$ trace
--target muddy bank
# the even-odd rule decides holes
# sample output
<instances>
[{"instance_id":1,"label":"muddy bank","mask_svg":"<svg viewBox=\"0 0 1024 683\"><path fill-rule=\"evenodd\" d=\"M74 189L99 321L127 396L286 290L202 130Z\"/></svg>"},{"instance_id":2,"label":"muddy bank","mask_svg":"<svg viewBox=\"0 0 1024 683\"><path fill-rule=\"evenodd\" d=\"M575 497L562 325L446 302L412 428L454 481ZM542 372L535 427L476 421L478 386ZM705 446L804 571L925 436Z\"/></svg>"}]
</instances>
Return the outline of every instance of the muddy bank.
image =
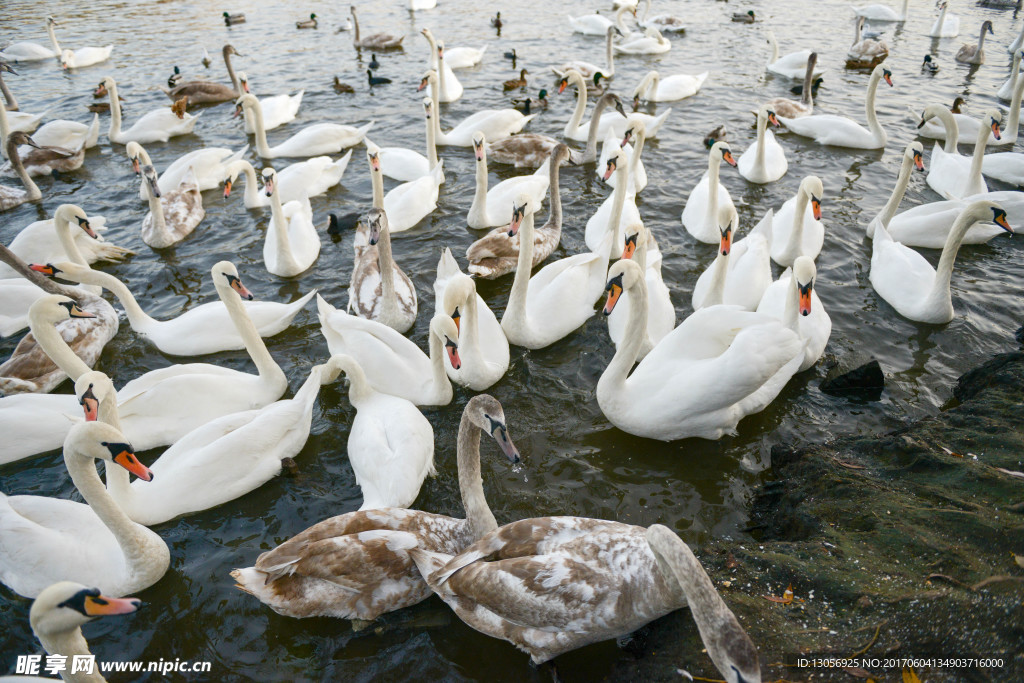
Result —
<instances>
[{"instance_id":1,"label":"muddy bank","mask_svg":"<svg viewBox=\"0 0 1024 683\"><path fill-rule=\"evenodd\" d=\"M774 479L762 486L752 506L750 529L757 543L715 541L697 551L726 600L760 649L764 680L857 680L870 674L881 681L902 679L902 668L880 665L845 672L785 666L802 652L839 657L898 658L1002 658L1003 668L922 666L915 669L923 681L1024 681L1024 572L1011 553L1024 554L1024 478L1010 474L1024 472L1024 353L1002 354L958 379L952 408L886 435L845 439L825 445L797 445L772 449ZM634 661L622 658L608 680L679 681L681 668L696 676L720 679L702 649L697 630L685 609L652 624L644 634L643 654ZM781 598L790 583L795 597L788 605L765 597Z\"/></svg>"}]
</instances>

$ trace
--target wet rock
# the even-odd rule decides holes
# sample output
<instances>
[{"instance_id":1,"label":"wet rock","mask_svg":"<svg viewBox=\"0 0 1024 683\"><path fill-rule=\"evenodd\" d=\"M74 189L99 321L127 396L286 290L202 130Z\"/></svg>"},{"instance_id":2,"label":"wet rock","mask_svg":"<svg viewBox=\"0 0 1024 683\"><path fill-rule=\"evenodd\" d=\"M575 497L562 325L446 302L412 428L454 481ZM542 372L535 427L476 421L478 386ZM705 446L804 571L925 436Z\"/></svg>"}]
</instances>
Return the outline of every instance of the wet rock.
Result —
<instances>
[{"instance_id":1,"label":"wet rock","mask_svg":"<svg viewBox=\"0 0 1024 683\"><path fill-rule=\"evenodd\" d=\"M1017 381L1017 377L1012 373L1005 372L1008 366L1021 363L1024 359L1024 353L1018 352L1012 352L995 356L983 365L968 372L959 378L953 392L955 398L961 402L969 400L985 389L1007 383L1011 385Z\"/></svg>"},{"instance_id":2,"label":"wet rock","mask_svg":"<svg viewBox=\"0 0 1024 683\"><path fill-rule=\"evenodd\" d=\"M831 369L820 385L821 392L837 396L851 396L863 398L869 400L878 400L884 387L884 376L877 360L871 359L865 363L862 358L858 361L841 361Z\"/></svg>"}]
</instances>

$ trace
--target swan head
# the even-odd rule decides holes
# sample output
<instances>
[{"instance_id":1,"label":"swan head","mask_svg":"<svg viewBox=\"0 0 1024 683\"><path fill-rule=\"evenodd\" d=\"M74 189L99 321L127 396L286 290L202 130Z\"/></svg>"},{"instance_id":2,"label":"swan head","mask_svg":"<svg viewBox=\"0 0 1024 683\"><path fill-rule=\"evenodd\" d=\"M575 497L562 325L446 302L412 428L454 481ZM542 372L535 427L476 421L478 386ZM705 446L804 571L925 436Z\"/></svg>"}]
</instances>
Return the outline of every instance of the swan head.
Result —
<instances>
[{"instance_id":1,"label":"swan head","mask_svg":"<svg viewBox=\"0 0 1024 683\"><path fill-rule=\"evenodd\" d=\"M54 219L55 223L71 225L70 224L75 223L90 237L94 239L98 239L97 233L92 229L87 216L84 210L76 205L69 204L65 204L58 207L54 215Z\"/></svg>"},{"instance_id":2,"label":"swan head","mask_svg":"<svg viewBox=\"0 0 1024 683\"><path fill-rule=\"evenodd\" d=\"M530 196L524 193L520 193L515 199L513 203L513 212L509 227L508 236L513 237L517 235L521 225L530 207Z\"/></svg>"},{"instance_id":3,"label":"swan head","mask_svg":"<svg viewBox=\"0 0 1024 683\"><path fill-rule=\"evenodd\" d=\"M485 139L484 132L478 131L473 134L472 141L475 157L477 162L481 162L484 161L485 155L484 149Z\"/></svg>"},{"instance_id":4,"label":"swan head","mask_svg":"<svg viewBox=\"0 0 1024 683\"><path fill-rule=\"evenodd\" d=\"M913 162L917 170L924 171L925 169L923 162L923 144L917 141L909 143L903 156Z\"/></svg>"},{"instance_id":5,"label":"swan head","mask_svg":"<svg viewBox=\"0 0 1024 683\"><path fill-rule=\"evenodd\" d=\"M991 221L1007 232L1015 233L1008 221L1006 211L998 204L994 202L986 200L980 200L971 203L962 211L974 217L978 221Z\"/></svg>"},{"instance_id":6,"label":"swan head","mask_svg":"<svg viewBox=\"0 0 1024 683\"><path fill-rule=\"evenodd\" d=\"M110 425L103 422L95 421L76 424L69 431L64 443L65 458L72 453L78 456L115 463L145 481L151 481L153 477L152 472L138 460L133 449L122 432Z\"/></svg>"},{"instance_id":7,"label":"swan head","mask_svg":"<svg viewBox=\"0 0 1024 683\"><path fill-rule=\"evenodd\" d=\"M94 314L85 311L71 298L61 295L46 295L36 300L29 309L29 318L34 321L38 321L48 325L54 325L65 320L75 318L96 318Z\"/></svg>"},{"instance_id":8,"label":"swan head","mask_svg":"<svg viewBox=\"0 0 1024 683\"><path fill-rule=\"evenodd\" d=\"M801 182L799 191L807 195L812 207L813 216L815 220L821 220L821 203L823 195L823 188L822 181L816 176L807 176Z\"/></svg>"},{"instance_id":9,"label":"swan head","mask_svg":"<svg viewBox=\"0 0 1024 683\"><path fill-rule=\"evenodd\" d=\"M247 94L251 93L248 83L247 75L245 71L241 71L237 73L237 77L243 91Z\"/></svg>"},{"instance_id":10,"label":"swan head","mask_svg":"<svg viewBox=\"0 0 1024 683\"><path fill-rule=\"evenodd\" d=\"M757 649L735 616L717 594L709 578L698 560L686 544L671 529L656 523L647 530L645 537L656 560L660 572L668 583L680 586L684 593L690 593L695 588L705 586L714 594L711 601L695 617L701 637L710 658L728 683L753 683L762 681Z\"/></svg>"},{"instance_id":11,"label":"swan head","mask_svg":"<svg viewBox=\"0 0 1024 683\"><path fill-rule=\"evenodd\" d=\"M433 104L432 99L428 97L423 97L423 105L426 119L429 120L433 117Z\"/></svg>"},{"instance_id":12,"label":"swan head","mask_svg":"<svg viewBox=\"0 0 1024 683\"><path fill-rule=\"evenodd\" d=\"M269 197L273 196L276 186L276 173L273 168L267 167L262 170L261 174L265 195Z\"/></svg>"},{"instance_id":13,"label":"swan head","mask_svg":"<svg viewBox=\"0 0 1024 683\"><path fill-rule=\"evenodd\" d=\"M140 144L134 141L129 141L126 146L126 153L132 164L133 171L137 176L141 174L141 169L140 160L143 149Z\"/></svg>"},{"instance_id":14,"label":"swan head","mask_svg":"<svg viewBox=\"0 0 1024 683\"><path fill-rule=\"evenodd\" d=\"M988 34L994 35L992 22L989 19L982 23L981 31L983 35L987 31Z\"/></svg>"},{"instance_id":15,"label":"swan head","mask_svg":"<svg viewBox=\"0 0 1024 683\"><path fill-rule=\"evenodd\" d=\"M881 65L876 66L872 75L874 79L882 78L891 87L893 87L892 76L892 72L880 64Z\"/></svg>"},{"instance_id":16,"label":"swan head","mask_svg":"<svg viewBox=\"0 0 1024 683\"><path fill-rule=\"evenodd\" d=\"M620 170L624 172L626 168L626 164L622 163L623 160L622 155L618 149L613 149L610 157L606 163L606 168L602 178L606 182L610 179L613 173Z\"/></svg>"},{"instance_id":17,"label":"swan head","mask_svg":"<svg viewBox=\"0 0 1024 683\"><path fill-rule=\"evenodd\" d=\"M991 129L993 137L997 140L1001 140L1000 123L1003 114L997 109L991 109L985 112L984 120L988 127Z\"/></svg>"},{"instance_id":18,"label":"swan head","mask_svg":"<svg viewBox=\"0 0 1024 683\"><path fill-rule=\"evenodd\" d=\"M17 147L25 144L38 149L42 149L28 134L22 131L16 131L9 134L7 140L8 157L12 158L17 155Z\"/></svg>"},{"instance_id":19,"label":"swan head","mask_svg":"<svg viewBox=\"0 0 1024 683\"><path fill-rule=\"evenodd\" d=\"M61 67L66 70L75 67L75 56L73 50L69 49L63 49L61 55Z\"/></svg>"},{"instance_id":20,"label":"swan head","mask_svg":"<svg viewBox=\"0 0 1024 683\"><path fill-rule=\"evenodd\" d=\"M424 75L421 80L420 84L417 89L417 91L421 91L429 85L436 84L438 79L436 71L432 70L428 70Z\"/></svg>"},{"instance_id":21,"label":"swan head","mask_svg":"<svg viewBox=\"0 0 1024 683\"><path fill-rule=\"evenodd\" d=\"M116 391L112 382L105 373L98 371L91 371L81 375L75 383L75 395L83 409L86 422L95 422L98 418L98 412L100 404L110 400L116 401Z\"/></svg>"},{"instance_id":22,"label":"swan head","mask_svg":"<svg viewBox=\"0 0 1024 683\"><path fill-rule=\"evenodd\" d=\"M709 159L709 166L713 163L719 164L724 161L731 166L736 167L738 164L731 153L731 149L728 143L724 141L719 141L712 144Z\"/></svg>"},{"instance_id":23,"label":"swan head","mask_svg":"<svg viewBox=\"0 0 1024 683\"><path fill-rule=\"evenodd\" d=\"M90 588L78 583L64 581L53 584L42 591L32 604L29 617L32 629L37 635L50 636L70 632L98 617L133 613L143 604L138 598L114 598L102 595L98 588Z\"/></svg>"},{"instance_id":24,"label":"swan head","mask_svg":"<svg viewBox=\"0 0 1024 683\"><path fill-rule=\"evenodd\" d=\"M645 134L646 130L645 122L638 117L634 117L630 116L627 121L627 127L620 145L620 148L624 147L636 138Z\"/></svg>"},{"instance_id":25,"label":"swan head","mask_svg":"<svg viewBox=\"0 0 1024 683\"><path fill-rule=\"evenodd\" d=\"M637 222L629 225L625 230L624 248L620 259L631 259L636 252L639 246L647 243L649 232L642 223Z\"/></svg>"},{"instance_id":26,"label":"swan head","mask_svg":"<svg viewBox=\"0 0 1024 683\"><path fill-rule=\"evenodd\" d=\"M254 108L258 103L257 98L251 94L247 93L240 96L235 103L235 111L233 117L241 116L244 108Z\"/></svg>"},{"instance_id":27,"label":"swan head","mask_svg":"<svg viewBox=\"0 0 1024 683\"><path fill-rule=\"evenodd\" d=\"M53 27L59 26L58 22L51 16L46 17L46 22L48 25L55 26Z\"/></svg>"},{"instance_id":28,"label":"swan head","mask_svg":"<svg viewBox=\"0 0 1024 683\"><path fill-rule=\"evenodd\" d=\"M436 42L438 57L438 59L443 61L444 57L445 44L443 40L437 40Z\"/></svg>"},{"instance_id":29,"label":"swan head","mask_svg":"<svg viewBox=\"0 0 1024 683\"><path fill-rule=\"evenodd\" d=\"M732 239L735 230L738 225L738 215L736 209L730 204L726 204L719 208L718 222L720 235L720 246L719 250L722 256L728 256L730 252Z\"/></svg>"},{"instance_id":30,"label":"swan head","mask_svg":"<svg viewBox=\"0 0 1024 683\"><path fill-rule=\"evenodd\" d=\"M148 185L152 197L157 198L161 197L161 192L158 185L158 179L154 166L147 164L141 167L142 174L144 178L144 182Z\"/></svg>"},{"instance_id":31,"label":"swan head","mask_svg":"<svg viewBox=\"0 0 1024 683\"><path fill-rule=\"evenodd\" d=\"M811 311L811 298L816 272L814 261L809 256L801 255L794 261L792 277L794 278L798 292L799 302L799 311L800 315L805 316L809 315Z\"/></svg>"},{"instance_id":32,"label":"swan head","mask_svg":"<svg viewBox=\"0 0 1024 683\"><path fill-rule=\"evenodd\" d=\"M466 305L469 298L476 295L475 283L472 277L461 274L455 274L445 288L443 299L444 311L449 314L455 325L457 332L461 333L461 308Z\"/></svg>"},{"instance_id":33,"label":"swan head","mask_svg":"<svg viewBox=\"0 0 1024 683\"><path fill-rule=\"evenodd\" d=\"M389 221L386 213L383 209L374 207L367 213L367 219L370 230L369 245L377 245L382 234L388 231Z\"/></svg>"},{"instance_id":34,"label":"swan head","mask_svg":"<svg viewBox=\"0 0 1024 683\"><path fill-rule=\"evenodd\" d=\"M453 369L458 370L461 368L461 360L458 351L459 328L457 325L453 316L438 314L431 321L430 326L430 330L442 343L445 352Z\"/></svg>"},{"instance_id":35,"label":"swan head","mask_svg":"<svg viewBox=\"0 0 1024 683\"><path fill-rule=\"evenodd\" d=\"M58 267L53 264L49 263L42 264L38 263L29 263L28 268L33 271L38 272L48 277L53 278L57 277L63 271Z\"/></svg>"},{"instance_id":36,"label":"swan head","mask_svg":"<svg viewBox=\"0 0 1024 683\"><path fill-rule=\"evenodd\" d=\"M211 268L211 272L215 285L219 288L222 284L226 283L228 287L238 294L241 299L250 301L254 299L254 295L246 288L240 279L237 269L230 261L220 261Z\"/></svg>"},{"instance_id":37,"label":"swan head","mask_svg":"<svg viewBox=\"0 0 1024 683\"><path fill-rule=\"evenodd\" d=\"M495 439L502 451L511 463L515 464L521 461L519 452L509 437L505 418L501 404L492 396L485 394L479 394L469 401L464 411L464 416L468 418L470 422Z\"/></svg>"},{"instance_id":38,"label":"swan head","mask_svg":"<svg viewBox=\"0 0 1024 683\"><path fill-rule=\"evenodd\" d=\"M606 303L602 310L603 315L607 316L612 313L623 292L636 284L644 278L644 273L638 264L630 259L620 259L608 270L608 279L605 290L607 294Z\"/></svg>"}]
</instances>

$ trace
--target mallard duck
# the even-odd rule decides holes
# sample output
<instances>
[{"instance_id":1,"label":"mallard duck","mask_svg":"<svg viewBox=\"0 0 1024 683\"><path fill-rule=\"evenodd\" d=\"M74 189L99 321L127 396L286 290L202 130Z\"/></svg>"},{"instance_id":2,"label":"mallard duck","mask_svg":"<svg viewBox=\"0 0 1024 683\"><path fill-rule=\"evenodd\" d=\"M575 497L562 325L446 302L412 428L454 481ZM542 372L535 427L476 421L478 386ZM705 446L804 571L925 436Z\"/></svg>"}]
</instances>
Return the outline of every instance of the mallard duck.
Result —
<instances>
[{"instance_id":1,"label":"mallard duck","mask_svg":"<svg viewBox=\"0 0 1024 683\"><path fill-rule=\"evenodd\" d=\"M542 109L546 109L548 105L546 89L541 89L538 94L538 98L532 98L528 97L514 100L512 101L515 108L525 114L530 114L532 108Z\"/></svg>"},{"instance_id":2,"label":"mallard duck","mask_svg":"<svg viewBox=\"0 0 1024 683\"><path fill-rule=\"evenodd\" d=\"M715 143L725 140L728 132L725 124L722 124L713 130L704 137L703 142L704 146L708 149L712 148Z\"/></svg>"},{"instance_id":3,"label":"mallard duck","mask_svg":"<svg viewBox=\"0 0 1024 683\"><path fill-rule=\"evenodd\" d=\"M171 104L171 111L180 119L184 119L189 98L187 95Z\"/></svg>"},{"instance_id":4,"label":"mallard duck","mask_svg":"<svg viewBox=\"0 0 1024 683\"><path fill-rule=\"evenodd\" d=\"M751 10L745 13L734 13L732 16L732 22L742 23L746 23L751 24L755 22L755 14L753 10Z\"/></svg>"},{"instance_id":5,"label":"mallard duck","mask_svg":"<svg viewBox=\"0 0 1024 683\"><path fill-rule=\"evenodd\" d=\"M387 84L391 83L392 79L384 77L377 77L373 75L373 71L368 69L366 73L367 73L369 85L371 86Z\"/></svg>"},{"instance_id":6,"label":"mallard duck","mask_svg":"<svg viewBox=\"0 0 1024 683\"><path fill-rule=\"evenodd\" d=\"M228 26L247 22L244 13L239 13L231 14L225 11L223 13L224 23Z\"/></svg>"},{"instance_id":7,"label":"mallard duck","mask_svg":"<svg viewBox=\"0 0 1024 683\"><path fill-rule=\"evenodd\" d=\"M318 26L317 18L315 13L311 13L309 20L297 21L295 26L299 29L310 29L308 28L316 29Z\"/></svg>"},{"instance_id":8,"label":"mallard duck","mask_svg":"<svg viewBox=\"0 0 1024 683\"><path fill-rule=\"evenodd\" d=\"M922 70L927 72L933 74L938 72L940 68L936 61L932 59L931 55L925 55L921 66Z\"/></svg>"},{"instance_id":9,"label":"mallard duck","mask_svg":"<svg viewBox=\"0 0 1024 683\"><path fill-rule=\"evenodd\" d=\"M336 93L353 93L355 92L354 88L350 85L346 83L341 82L339 76L334 77L333 87Z\"/></svg>"},{"instance_id":10,"label":"mallard duck","mask_svg":"<svg viewBox=\"0 0 1024 683\"><path fill-rule=\"evenodd\" d=\"M518 79L512 79L508 80L503 83L503 90L506 91L518 88L525 87L527 84L526 74L527 76L528 72L525 68L520 70L520 75Z\"/></svg>"},{"instance_id":11,"label":"mallard duck","mask_svg":"<svg viewBox=\"0 0 1024 683\"><path fill-rule=\"evenodd\" d=\"M167 81L168 87L173 88L177 86L181 81L183 77L178 66L173 66L173 73L168 77Z\"/></svg>"}]
</instances>

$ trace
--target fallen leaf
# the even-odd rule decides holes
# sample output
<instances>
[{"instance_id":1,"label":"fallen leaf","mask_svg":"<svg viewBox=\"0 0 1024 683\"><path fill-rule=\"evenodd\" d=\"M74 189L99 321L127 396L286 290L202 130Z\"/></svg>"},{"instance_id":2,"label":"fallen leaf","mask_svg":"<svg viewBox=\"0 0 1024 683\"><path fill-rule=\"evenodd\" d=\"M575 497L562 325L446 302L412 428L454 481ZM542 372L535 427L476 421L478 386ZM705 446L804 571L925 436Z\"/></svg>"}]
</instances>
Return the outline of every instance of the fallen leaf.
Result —
<instances>
[{"instance_id":1,"label":"fallen leaf","mask_svg":"<svg viewBox=\"0 0 1024 683\"><path fill-rule=\"evenodd\" d=\"M790 584L785 591L782 597L768 596L761 596L765 599L780 604L791 604L793 601L793 596L792 585Z\"/></svg>"},{"instance_id":2,"label":"fallen leaf","mask_svg":"<svg viewBox=\"0 0 1024 683\"><path fill-rule=\"evenodd\" d=\"M918 677L912 668L904 668L902 672L902 677L903 683L922 683Z\"/></svg>"},{"instance_id":3,"label":"fallen leaf","mask_svg":"<svg viewBox=\"0 0 1024 683\"><path fill-rule=\"evenodd\" d=\"M1024 568L1024 556L1015 554L1016 553L1011 553L1013 556L1015 560L1016 564L1022 568Z\"/></svg>"},{"instance_id":4,"label":"fallen leaf","mask_svg":"<svg viewBox=\"0 0 1024 683\"><path fill-rule=\"evenodd\" d=\"M940 446L940 448L948 454L954 457L962 458L964 457L961 453L957 453L947 448Z\"/></svg>"},{"instance_id":5,"label":"fallen leaf","mask_svg":"<svg viewBox=\"0 0 1024 683\"><path fill-rule=\"evenodd\" d=\"M728 555L725 565L726 568L731 569L735 568L739 566L738 562L731 552Z\"/></svg>"}]
</instances>

